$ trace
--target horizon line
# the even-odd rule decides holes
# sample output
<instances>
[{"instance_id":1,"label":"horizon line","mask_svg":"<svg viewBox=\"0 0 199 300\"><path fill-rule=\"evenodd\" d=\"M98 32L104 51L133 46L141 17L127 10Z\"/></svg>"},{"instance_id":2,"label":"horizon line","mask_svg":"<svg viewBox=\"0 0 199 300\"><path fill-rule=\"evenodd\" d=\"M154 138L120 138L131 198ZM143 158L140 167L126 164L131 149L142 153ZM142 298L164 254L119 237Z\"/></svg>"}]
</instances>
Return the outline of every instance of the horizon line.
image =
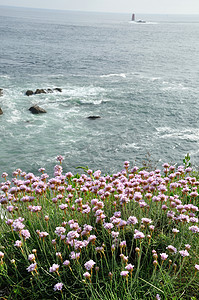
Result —
<instances>
[{"instance_id":1,"label":"horizon line","mask_svg":"<svg viewBox=\"0 0 199 300\"><path fill-rule=\"evenodd\" d=\"M60 9L54 8L47 8L22 6L5 5L1 5L0 3L0 7L15 8L33 9L39 10L43 10L60 11L76 12L89 13L95 13L120 14L130 14L134 13L140 15L140 14L149 15L199 15L199 13L169 13L155 12L157 13L149 12L133 12L135 11L129 12L122 12L104 11L95 11L72 9L64 9L58 8Z\"/></svg>"}]
</instances>

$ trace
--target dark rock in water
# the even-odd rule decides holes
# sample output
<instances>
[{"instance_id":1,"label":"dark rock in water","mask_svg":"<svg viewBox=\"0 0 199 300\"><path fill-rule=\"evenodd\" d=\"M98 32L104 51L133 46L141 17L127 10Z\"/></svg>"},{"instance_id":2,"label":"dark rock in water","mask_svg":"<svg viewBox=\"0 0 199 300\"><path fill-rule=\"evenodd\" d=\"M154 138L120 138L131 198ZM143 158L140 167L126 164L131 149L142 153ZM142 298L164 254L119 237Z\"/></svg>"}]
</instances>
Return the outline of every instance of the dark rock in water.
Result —
<instances>
[{"instance_id":1,"label":"dark rock in water","mask_svg":"<svg viewBox=\"0 0 199 300\"><path fill-rule=\"evenodd\" d=\"M89 116L88 119L93 119L91 120L102 118L99 116Z\"/></svg>"},{"instance_id":2,"label":"dark rock in water","mask_svg":"<svg viewBox=\"0 0 199 300\"><path fill-rule=\"evenodd\" d=\"M0 88L0 96L3 96L3 89Z\"/></svg>"},{"instance_id":3,"label":"dark rock in water","mask_svg":"<svg viewBox=\"0 0 199 300\"><path fill-rule=\"evenodd\" d=\"M49 88L47 89L47 93L53 93L53 90Z\"/></svg>"},{"instance_id":4,"label":"dark rock in water","mask_svg":"<svg viewBox=\"0 0 199 300\"><path fill-rule=\"evenodd\" d=\"M60 88L54 88L54 91L62 92L62 89Z\"/></svg>"},{"instance_id":5,"label":"dark rock in water","mask_svg":"<svg viewBox=\"0 0 199 300\"><path fill-rule=\"evenodd\" d=\"M42 108L37 105L35 105L31 107L28 109L32 112L31 113L35 114L46 113L46 111Z\"/></svg>"},{"instance_id":6,"label":"dark rock in water","mask_svg":"<svg viewBox=\"0 0 199 300\"><path fill-rule=\"evenodd\" d=\"M46 91L43 89L36 89L35 94L42 94L42 93L46 94Z\"/></svg>"},{"instance_id":7,"label":"dark rock in water","mask_svg":"<svg viewBox=\"0 0 199 300\"><path fill-rule=\"evenodd\" d=\"M2 109L0 107L0 115L4 114L3 113Z\"/></svg>"},{"instance_id":8,"label":"dark rock in water","mask_svg":"<svg viewBox=\"0 0 199 300\"><path fill-rule=\"evenodd\" d=\"M27 90L25 94L25 95L29 96L34 94L35 93L31 90Z\"/></svg>"}]
</instances>

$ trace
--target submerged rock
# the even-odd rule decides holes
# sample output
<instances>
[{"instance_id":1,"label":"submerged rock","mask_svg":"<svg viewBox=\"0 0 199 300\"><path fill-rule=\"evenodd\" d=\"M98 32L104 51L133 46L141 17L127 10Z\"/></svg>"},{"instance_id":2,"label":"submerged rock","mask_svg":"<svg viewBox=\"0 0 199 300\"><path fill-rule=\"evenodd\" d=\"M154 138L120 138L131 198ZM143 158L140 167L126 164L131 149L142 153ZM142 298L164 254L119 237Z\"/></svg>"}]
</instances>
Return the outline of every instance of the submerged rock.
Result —
<instances>
[{"instance_id":1,"label":"submerged rock","mask_svg":"<svg viewBox=\"0 0 199 300\"><path fill-rule=\"evenodd\" d=\"M25 95L29 96L34 94L35 93L31 90L27 90L25 94Z\"/></svg>"},{"instance_id":2,"label":"submerged rock","mask_svg":"<svg viewBox=\"0 0 199 300\"><path fill-rule=\"evenodd\" d=\"M36 89L35 94L42 94L42 93L46 94L46 91L43 89Z\"/></svg>"},{"instance_id":3,"label":"submerged rock","mask_svg":"<svg viewBox=\"0 0 199 300\"><path fill-rule=\"evenodd\" d=\"M88 119L93 119L91 120L102 118L99 116L89 116Z\"/></svg>"},{"instance_id":4,"label":"submerged rock","mask_svg":"<svg viewBox=\"0 0 199 300\"><path fill-rule=\"evenodd\" d=\"M35 114L46 113L46 111L42 108L37 105L35 105L31 107L28 109L32 112L31 113Z\"/></svg>"},{"instance_id":5,"label":"submerged rock","mask_svg":"<svg viewBox=\"0 0 199 300\"><path fill-rule=\"evenodd\" d=\"M3 113L2 109L0 107L0 115L4 114Z\"/></svg>"},{"instance_id":6,"label":"submerged rock","mask_svg":"<svg viewBox=\"0 0 199 300\"><path fill-rule=\"evenodd\" d=\"M53 91L60 92L62 92L62 89L60 88L56 88L52 89L48 88L49 89L36 89L36 90L34 93L32 90L28 90L25 92L25 96L26 94L27 96L40 94L53 93ZM1 88L0 90L0 97L1 95Z\"/></svg>"},{"instance_id":7,"label":"submerged rock","mask_svg":"<svg viewBox=\"0 0 199 300\"><path fill-rule=\"evenodd\" d=\"M0 96L3 96L3 89L0 88Z\"/></svg>"},{"instance_id":8,"label":"submerged rock","mask_svg":"<svg viewBox=\"0 0 199 300\"><path fill-rule=\"evenodd\" d=\"M54 91L62 92L62 89L60 88L54 88Z\"/></svg>"}]
</instances>

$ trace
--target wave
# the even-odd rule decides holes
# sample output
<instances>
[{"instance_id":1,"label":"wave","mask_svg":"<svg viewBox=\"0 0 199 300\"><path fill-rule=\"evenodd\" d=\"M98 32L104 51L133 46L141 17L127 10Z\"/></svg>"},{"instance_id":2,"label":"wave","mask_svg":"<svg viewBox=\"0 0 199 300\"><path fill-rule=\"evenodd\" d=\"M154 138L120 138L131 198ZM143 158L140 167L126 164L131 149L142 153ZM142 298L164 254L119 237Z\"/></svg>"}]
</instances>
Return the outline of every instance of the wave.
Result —
<instances>
[{"instance_id":1,"label":"wave","mask_svg":"<svg viewBox=\"0 0 199 300\"><path fill-rule=\"evenodd\" d=\"M165 86L163 87L160 89L164 91L175 90L190 90L190 87L185 87L182 83L178 83L172 82L172 83L170 82L164 81L161 83ZM164 85L168 85L166 86Z\"/></svg>"},{"instance_id":2,"label":"wave","mask_svg":"<svg viewBox=\"0 0 199 300\"><path fill-rule=\"evenodd\" d=\"M153 22L148 21L140 22L132 21L127 22L130 24L141 25L155 25L159 23L157 22L155 22L151 21Z\"/></svg>"},{"instance_id":3,"label":"wave","mask_svg":"<svg viewBox=\"0 0 199 300\"><path fill-rule=\"evenodd\" d=\"M104 78L115 77L119 77L126 78L126 74L124 73L112 73L114 74L109 74L101 75L100 78Z\"/></svg>"},{"instance_id":4,"label":"wave","mask_svg":"<svg viewBox=\"0 0 199 300\"><path fill-rule=\"evenodd\" d=\"M199 141L199 132L197 128L191 128L182 130L180 129L174 129L170 127L159 127L161 128L156 128L156 129L158 133L159 138L175 138L183 140Z\"/></svg>"}]
</instances>

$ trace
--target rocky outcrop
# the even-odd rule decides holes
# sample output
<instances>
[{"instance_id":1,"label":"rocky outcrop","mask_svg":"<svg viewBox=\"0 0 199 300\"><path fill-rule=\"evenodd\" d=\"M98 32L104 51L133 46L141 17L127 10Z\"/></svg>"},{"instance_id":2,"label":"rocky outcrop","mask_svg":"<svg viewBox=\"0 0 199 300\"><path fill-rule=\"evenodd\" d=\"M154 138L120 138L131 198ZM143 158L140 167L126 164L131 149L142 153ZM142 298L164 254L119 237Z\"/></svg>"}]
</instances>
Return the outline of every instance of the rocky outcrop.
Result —
<instances>
[{"instance_id":1,"label":"rocky outcrop","mask_svg":"<svg viewBox=\"0 0 199 300\"><path fill-rule=\"evenodd\" d=\"M29 96L34 94L35 93L31 90L27 90L25 94L25 95Z\"/></svg>"},{"instance_id":2,"label":"rocky outcrop","mask_svg":"<svg viewBox=\"0 0 199 300\"><path fill-rule=\"evenodd\" d=\"M55 91L62 92L62 89L60 88L54 88L53 90Z\"/></svg>"},{"instance_id":3,"label":"rocky outcrop","mask_svg":"<svg viewBox=\"0 0 199 300\"><path fill-rule=\"evenodd\" d=\"M53 93L53 91L58 92L62 92L62 89L60 88L56 88L52 89L48 88L49 89L36 89L36 90L35 92L31 90L27 90L25 93L25 95L29 96L34 95L40 94Z\"/></svg>"},{"instance_id":4,"label":"rocky outcrop","mask_svg":"<svg viewBox=\"0 0 199 300\"><path fill-rule=\"evenodd\" d=\"M2 109L0 107L0 115L4 114L3 113Z\"/></svg>"},{"instance_id":5,"label":"rocky outcrop","mask_svg":"<svg viewBox=\"0 0 199 300\"><path fill-rule=\"evenodd\" d=\"M42 108L37 105L35 105L29 108L29 112L30 110L32 114L37 114L46 113L46 111Z\"/></svg>"},{"instance_id":6,"label":"rocky outcrop","mask_svg":"<svg viewBox=\"0 0 199 300\"><path fill-rule=\"evenodd\" d=\"M43 89L36 89L35 94L46 94L46 91Z\"/></svg>"},{"instance_id":7,"label":"rocky outcrop","mask_svg":"<svg viewBox=\"0 0 199 300\"><path fill-rule=\"evenodd\" d=\"M90 116L87 118L93 120L101 118L100 116Z\"/></svg>"},{"instance_id":8,"label":"rocky outcrop","mask_svg":"<svg viewBox=\"0 0 199 300\"><path fill-rule=\"evenodd\" d=\"M3 96L3 89L0 88L0 96Z\"/></svg>"}]
</instances>

